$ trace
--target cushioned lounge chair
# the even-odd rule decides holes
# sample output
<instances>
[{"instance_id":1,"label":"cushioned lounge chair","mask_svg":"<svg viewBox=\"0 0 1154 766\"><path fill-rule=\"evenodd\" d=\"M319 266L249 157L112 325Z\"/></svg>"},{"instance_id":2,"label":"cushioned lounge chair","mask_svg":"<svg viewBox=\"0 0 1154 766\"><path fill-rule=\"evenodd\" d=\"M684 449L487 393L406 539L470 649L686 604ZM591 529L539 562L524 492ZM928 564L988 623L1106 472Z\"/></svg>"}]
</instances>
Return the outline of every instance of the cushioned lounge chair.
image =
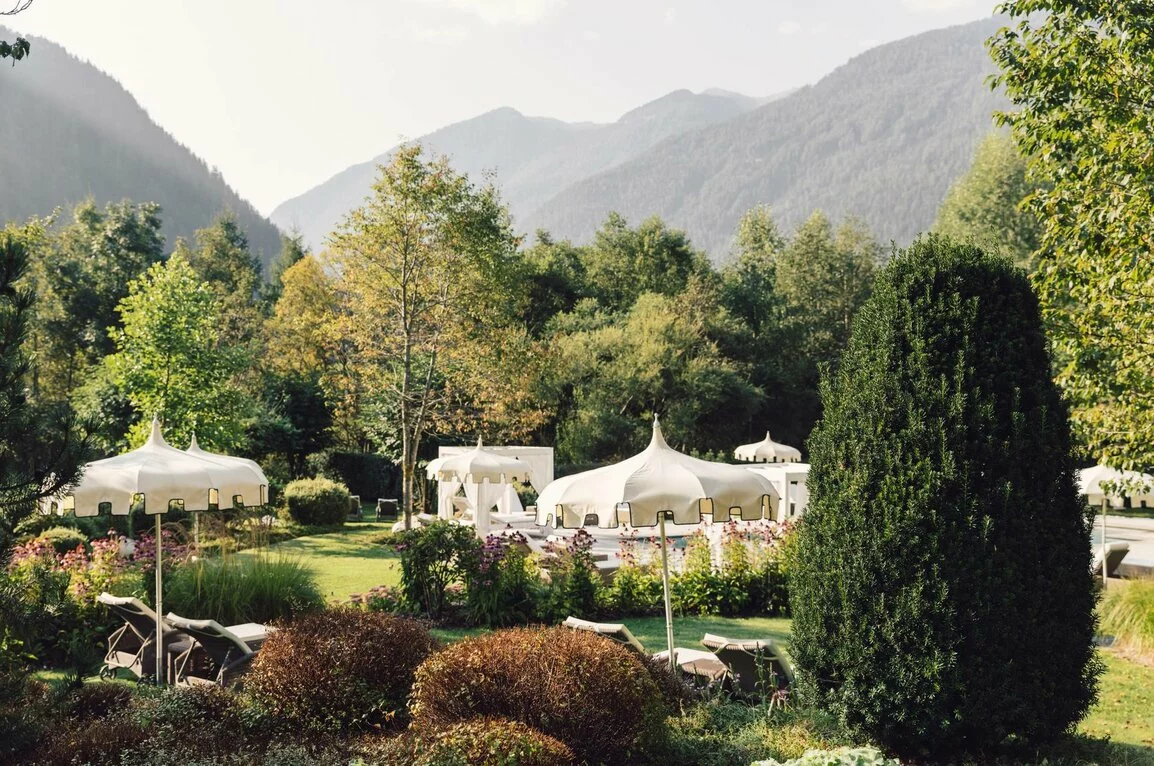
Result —
<instances>
[{"instance_id":1,"label":"cushioned lounge chair","mask_svg":"<svg viewBox=\"0 0 1154 766\"><path fill-rule=\"evenodd\" d=\"M174 660L174 681L177 685L216 684L226 688L239 682L248 669L266 635L266 627L255 623L226 627L212 620L193 620L169 613L166 618L175 627L188 634L193 640L192 645Z\"/></svg>"},{"instance_id":2,"label":"cushioned lounge chair","mask_svg":"<svg viewBox=\"0 0 1154 766\"><path fill-rule=\"evenodd\" d=\"M650 655L624 624L608 623L600 623L569 617L563 623L564 627L595 633L621 644L641 656L668 661L668 650ZM712 653L695 649L675 648L676 658L679 669L701 682L711 682L722 678L726 673L726 668Z\"/></svg>"},{"instance_id":3,"label":"cushioned lounge chair","mask_svg":"<svg viewBox=\"0 0 1154 766\"><path fill-rule=\"evenodd\" d=\"M787 688L793 681L793 670L774 640L734 640L707 633L701 642L727 667L729 679L735 689L746 694L768 695L779 689Z\"/></svg>"},{"instance_id":4,"label":"cushioned lounge chair","mask_svg":"<svg viewBox=\"0 0 1154 766\"><path fill-rule=\"evenodd\" d=\"M1114 576L1122 561L1129 552L1129 544L1125 542L1107 542L1105 557L1107 576ZM1103 563L1103 548L1100 542L1092 545L1093 555L1091 569L1093 574L1101 576Z\"/></svg>"},{"instance_id":5,"label":"cushioned lounge chair","mask_svg":"<svg viewBox=\"0 0 1154 766\"><path fill-rule=\"evenodd\" d=\"M110 635L107 642L108 646L100 676L105 679L114 677L118 670L124 669L136 676L139 681L155 681L156 613L136 597L118 597L105 592L96 597L98 601L123 620L124 624ZM192 644L191 638L171 625L168 621L162 620L162 637L166 656L165 667L170 668L172 659L189 649Z\"/></svg>"}]
</instances>

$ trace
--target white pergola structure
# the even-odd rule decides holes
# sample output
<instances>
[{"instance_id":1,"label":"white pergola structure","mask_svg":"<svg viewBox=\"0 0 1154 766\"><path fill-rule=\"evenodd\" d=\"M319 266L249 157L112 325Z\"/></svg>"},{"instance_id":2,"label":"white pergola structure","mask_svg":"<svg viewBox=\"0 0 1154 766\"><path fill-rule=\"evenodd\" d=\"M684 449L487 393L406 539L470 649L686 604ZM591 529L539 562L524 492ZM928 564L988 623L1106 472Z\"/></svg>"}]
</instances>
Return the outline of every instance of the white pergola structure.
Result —
<instances>
[{"instance_id":1,"label":"white pergola structure","mask_svg":"<svg viewBox=\"0 0 1154 766\"><path fill-rule=\"evenodd\" d=\"M777 490L781 499L775 519L779 523L801 516L807 507L809 496L806 484L810 467L808 463L793 462L789 463L763 463L744 467L748 470L764 476L772 482Z\"/></svg>"},{"instance_id":2,"label":"white pergola structure","mask_svg":"<svg viewBox=\"0 0 1154 766\"><path fill-rule=\"evenodd\" d=\"M527 482L532 486L544 488L552 478L552 448L510 447L487 447L479 440L475 448L453 447L440 447L438 458L431 460L426 469L427 477L438 480L438 516L443 519L453 518L457 503L462 501L466 509L472 512L474 525L481 538L487 535L491 527L491 512L495 506L501 515L524 511L513 485L515 481ZM466 495L462 498L457 495L461 489Z\"/></svg>"},{"instance_id":3,"label":"white pergola structure","mask_svg":"<svg viewBox=\"0 0 1154 766\"><path fill-rule=\"evenodd\" d=\"M734 450L734 455L736 459L749 462L764 463L795 463L801 461L801 452L793 447L773 441L768 430L764 440L749 444L741 445Z\"/></svg>"},{"instance_id":4,"label":"white pergola structure","mask_svg":"<svg viewBox=\"0 0 1154 766\"><path fill-rule=\"evenodd\" d=\"M661 544L666 630L671 668L675 664L666 531L666 519L676 524L700 524L705 514L718 523L736 519L752 521L774 516L779 495L768 478L741 467L697 459L674 450L665 442L659 422L655 416L651 442L644 451L617 464L563 477L548 485L538 498L537 521L539 525L575 529L592 524L605 529L627 524L633 527L657 527Z\"/></svg>"}]
</instances>

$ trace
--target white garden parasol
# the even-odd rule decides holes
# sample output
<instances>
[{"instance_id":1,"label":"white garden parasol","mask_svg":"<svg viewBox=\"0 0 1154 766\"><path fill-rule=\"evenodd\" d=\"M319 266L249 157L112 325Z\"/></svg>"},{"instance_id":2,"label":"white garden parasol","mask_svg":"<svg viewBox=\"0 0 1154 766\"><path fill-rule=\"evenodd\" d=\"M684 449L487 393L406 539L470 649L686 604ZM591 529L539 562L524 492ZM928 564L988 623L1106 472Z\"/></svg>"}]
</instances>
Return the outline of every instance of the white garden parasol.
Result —
<instances>
[{"instance_id":1,"label":"white garden parasol","mask_svg":"<svg viewBox=\"0 0 1154 766\"><path fill-rule=\"evenodd\" d=\"M1109 568L1106 563L1108 550L1107 531L1107 513L1109 507L1124 508L1127 497L1132 504L1138 504L1142 507L1154 504L1154 476L1133 471L1122 471L1103 465L1097 465L1077 471L1077 481L1080 493L1086 497L1089 506L1099 506L1101 510L1101 532L1103 583L1107 581Z\"/></svg>"},{"instance_id":2,"label":"white garden parasol","mask_svg":"<svg viewBox=\"0 0 1154 766\"><path fill-rule=\"evenodd\" d=\"M736 459L752 462L779 463L800 462L801 454L799 450L793 447L773 441L768 430L764 440L749 444L741 445L734 450L734 455Z\"/></svg>"},{"instance_id":3,"label":"white garden parasol","mask_svg":"<svg viewBox=\"0 0 1154 766\"><path fill-rule=\"evenodd\" d=\"M623 523L636 527L657 527L661 542L666 629L671 666L675 663L665 523L668 517L676 524L699 524L704 515L710 515L714 521L725 522L735 518L752 520L775 517L778 494L768 478L740 467L697 459L671 449L664 440L659 421L655 416L651 442L643 452L617 464L560 478L548 485L538 497L537 524L575 529L591 524L604 528L614 528Z\"/></svg>"},{"instance_id":4,"label":"white garden parasol","mask_svg":"<svg viewBox=\"0 0 1154 766\"><path fill-rule=\"evenodd\" d=\"M241 477L247 479L250 471L259 483L260 487L260 502L255 505L263 506L268 504L268 480L260 466L254 460L209 452L200 448L195 433L191 439L190 445L186 451L189 454L218 463L227 468L239 471ZM199 544L199 511L194 511L194 540Z\"/></svg>"},{"instance_id":5,"label":"white garden parasol","mask_svg":"<svg viewBox=\"0 0 1154 766\"><path fill-rule=\"evenodd\" d=\"M155 604L157 623L156 680L163 684L162 619L162 549L161 516L173 508L189 511L218 510L224 497L226 506L263 504L267 498L267 481L261 471L239 463L226 463L217 459L184 452L167 444L162 435L158 421L154 419L150 436L144 445L137 449L114 457L85 464L78 483L63 491L63 510L73 510L77 516L94 516L100 513L128 515L136 504L142 504L146 514L154 516L156 521Z\"/></svg>"}]
</instances>

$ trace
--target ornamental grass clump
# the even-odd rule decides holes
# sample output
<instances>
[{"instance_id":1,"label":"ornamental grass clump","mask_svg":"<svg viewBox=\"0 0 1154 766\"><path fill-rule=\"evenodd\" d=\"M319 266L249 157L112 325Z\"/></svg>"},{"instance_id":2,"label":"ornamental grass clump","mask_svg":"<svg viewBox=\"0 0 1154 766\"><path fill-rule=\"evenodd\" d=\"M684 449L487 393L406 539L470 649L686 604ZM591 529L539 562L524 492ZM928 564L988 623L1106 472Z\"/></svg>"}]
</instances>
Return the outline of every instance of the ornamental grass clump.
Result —
<instances>
[{"instance_id":1,"label":"ornamental grass clump","mask_svg":"<svg viewBox=\"0 0 1154 766\"><path fill-rule=\"evenodd\" d=\"M791 647L801 689L853 732L904 756L988 755L1004 748L1042 745L1066 732L1082 718L1096 698L1100 667L1094 652L1095 616L1088 519L1076 491L1068 413L1055 383L1036 298L1024 272L977 249L932 236L920 240L889 262L855 321L849 346L836 373L822 382L823 418L810 440L809 503L790 562Z\"/></svg>"},{"instance_id":2,"label":"ornamental grass clump","mask_svg":"<svg viewBox=\"0 0 1154 766\"><path fill-rule=\"evenodd\" d=\"M310 568L296 559L260 554L251 554L190 561L178 566L166 579L165 608L174 613L199 619L213 619L224 625L258 622L263 623L322 608L325 603Z\"/></svg>"},{"instance_id":3,"label":"ornamental grass clump","mask_svg":"<svg viewBox=\"0 0 1154 766\"><path fill-rule=\"evenodd\" d=\"M1136 580L1116 584L1112 583L1103 596L1099 606L1102 633L1115 637L1115 646L1142 655L1154 655L1154 580Z\"/></svg>"},{"instance_id":4,"label":"ornamental grass clump","mask_svg":"<svg viewBox=\"0 0 1154 766\"><path fill-rule=\"evenodd\" d=\"M399 727L405 718L405 706L417 667L439 646L423 624L410 618L352 608L338 608L300 616L269 635L245 679L246 691L259 711L288 727L320 732L361 728Z\"/></svg>"},{"instance_id":5,"label":"ornamental grass clump","mask_svg":"<svg viewBox=\"0 0 1154 766\"><path fill-rule=\"evenodd\" d=\"M521 722L565 743L581 762L614 764L640 762L664 742L666 706L658 687L640 660L625 648L599 636L563 628L534 629L515 628L463 641L431 656L417 671L410 706L414 731L434 732L475 717L499 717Z\"/></svg>"}]
</instances>

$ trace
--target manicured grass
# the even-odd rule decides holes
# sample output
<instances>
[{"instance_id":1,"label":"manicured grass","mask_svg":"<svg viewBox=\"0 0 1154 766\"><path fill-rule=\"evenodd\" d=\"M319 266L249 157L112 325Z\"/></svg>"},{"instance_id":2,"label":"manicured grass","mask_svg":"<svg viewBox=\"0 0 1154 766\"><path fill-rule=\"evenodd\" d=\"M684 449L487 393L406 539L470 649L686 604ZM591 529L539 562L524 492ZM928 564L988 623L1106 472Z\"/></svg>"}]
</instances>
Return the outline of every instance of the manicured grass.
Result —
<instances>
[{"instance_id":1,"label":"manicured grass","mask_svg":"<svg viewBox=\"0 0 1154 766\"><path fill-rule=\"evenodd\" d=\"M363 592L377 585L395 585L399 582L400 566L397 556L389 548L371 543L372 538L390 529L392 523L380 522L349 522L342 531L297 538L270 546L270 551L295 557L314 571L322 595L329 601L347 601L350 595ZM239 555L246 555L252 551L242 551Z\"/></svg>"},{"instance_id":2,"label":"manicured grass","mask_svg":"<svg viewBox=\"0 0 1154 766\"><path fill-rule=\"evenodd\" d=\"M1099 702L1079 727L1080 731L1095 736L1109 736L1113 742L1141 746L1154 763L1154 668L1126 659L1111 651L1102 651L1101 655L1106 664L1106 673L1102 676Z\"/></svg>"}]
</instances>

